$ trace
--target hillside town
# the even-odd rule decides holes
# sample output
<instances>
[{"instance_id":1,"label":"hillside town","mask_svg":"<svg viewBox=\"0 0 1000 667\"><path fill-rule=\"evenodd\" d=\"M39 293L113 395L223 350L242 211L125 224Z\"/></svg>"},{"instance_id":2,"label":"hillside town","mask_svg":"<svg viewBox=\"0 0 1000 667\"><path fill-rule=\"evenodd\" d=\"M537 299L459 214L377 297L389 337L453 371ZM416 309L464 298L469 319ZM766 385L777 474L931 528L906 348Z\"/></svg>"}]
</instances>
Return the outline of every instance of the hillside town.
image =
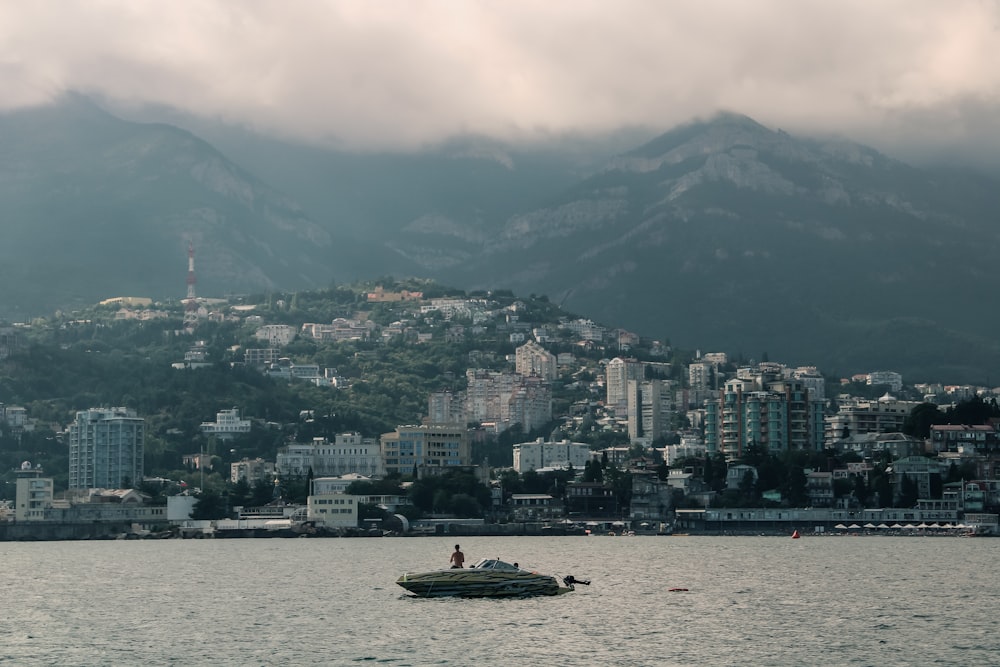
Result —
<instances>
[{"instance_id":1,"label":"hillside town","mask_svg":"<svg viewBox=\"0 0 1000 667\"><path fill-rule=\"evenodd\" d=\"M67 470L49 470L36 461L23 460L10 473L14 494L0 506L0 533L6 540L125 536L188 537L428 534L596 534L757 533L983 535L996 533L1000 493L1000 388L906 383L899 373L877 369L843 378L827 378L815 367L733 357L724 352L676 351L669 343L564 314L546 300L502 294L427 296L420 290L378 285L358 295L365 309L346 309L326 321L289 322L289 311L310 312L279 298L260 303L189 296L178 306L126 298L107 300L96 311L117 327L158 324L187 350L170 364L172 373L197 374L215 368L252 373L275 386L307 387L320 392L379 394L382 378L325 364L323 351L354 345L354 359L391 347L419 352L435 346L463 349L464 372L429 370L440 386L410 399L424 407L412 420L375 434L371 425L309 437L324 415L303 403L291 431L243 405L220 408L201 424L181 458L183 476L168 478L162 465L150 466L148 443L160 437L134 405L76 407L70 421L52 427L0 391L0 430L6 447L40 428L51 428L66 457ZM42 324L0 327L0 361L17 362ZM207 326L231 326L243 335L223 350L200 337ZM246 440L262 432L275 442L272 456L243 456ZM94 326L93 320L61 320L59 328Z\"/></svg>"}]
</instances>

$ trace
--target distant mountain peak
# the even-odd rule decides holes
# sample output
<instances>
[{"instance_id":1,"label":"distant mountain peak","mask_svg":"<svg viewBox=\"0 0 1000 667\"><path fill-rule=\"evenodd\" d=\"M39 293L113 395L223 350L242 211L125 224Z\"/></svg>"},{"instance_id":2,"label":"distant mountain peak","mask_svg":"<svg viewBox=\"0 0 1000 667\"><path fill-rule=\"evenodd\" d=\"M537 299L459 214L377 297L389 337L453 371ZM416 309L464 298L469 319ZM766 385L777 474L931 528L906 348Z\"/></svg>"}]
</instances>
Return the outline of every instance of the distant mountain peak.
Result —
<instances>
[{"instance_id":1,"label":"distant mountain peak","mask_svg":"<svg viewBox=\"0 0 1000 667\"><path fill-rule=\"evenodd\" d=\"M719 112L707 120L695 120L667 132L613 161L614 167L637 171L647 171L657 169L664 164L677 164L693 158L699 158L726 152L735 148L801 153L794 139L785 133L769 129L747 116L728 112Z\"/></svg>"}]
</instances>

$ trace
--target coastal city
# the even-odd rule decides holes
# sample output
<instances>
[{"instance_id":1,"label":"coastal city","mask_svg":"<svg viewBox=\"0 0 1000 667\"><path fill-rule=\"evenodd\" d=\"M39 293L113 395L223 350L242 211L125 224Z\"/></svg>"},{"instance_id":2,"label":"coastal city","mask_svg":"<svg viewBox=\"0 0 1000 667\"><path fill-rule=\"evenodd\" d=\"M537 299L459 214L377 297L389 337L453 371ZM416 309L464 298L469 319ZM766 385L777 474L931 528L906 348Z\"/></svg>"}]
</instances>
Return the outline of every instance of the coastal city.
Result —
<instances>
[{"instance_id":1,"label":"coastal city","mask_svg":"<svg viewBox=\"0 0 1000 667\"><path fill-rule=\"evenodd\" d=\"M0 411L5 450L45 429L64 454L65 471L25 458L7 474L10 497L0 508L0 535L5 539L285 536L479 535L792 534L994 535L1000 503L1000 418L995 389L967 385L907 384L899 373L879 369L845 378L825 378L816 367L730 357L725 352L675 351L669 344L567 315L542 298L520 299L511 294L425 296L422 290L379 284L365 290L338 289L362 305L324 322L284 323L292 312L306 318L305 293L256 303L197 297L191 280L187 298L170 306L136 298L108 299L85 319L0 328L0 356L8 368L25 365L37 329L156 328L186 351L168 365L174 374L251 373L270 386L297 387L338 395L365 393L369 404L391 377L324 365L324 351L349 349L353 359L372 357L389 348L417 355L453 349L466 367L433 367L432 355L419 361L432 379L426 392L405 399L423 408L411 420L373 433L376 423L330 433L339 423L312 404L300 403L294 424L277 423L247 405L218 408L211 417L186 427L194 434L172 467L153 455L154 442L184 431L184 426L156 427L133 404L77 406L68 423L47 423L10 397L16 385L8 381ZM200 337L206 330L227 331L239 341L221 350ZM257 433L273 444L266 456L242 456Z\"/></svg>"}]
</instances>

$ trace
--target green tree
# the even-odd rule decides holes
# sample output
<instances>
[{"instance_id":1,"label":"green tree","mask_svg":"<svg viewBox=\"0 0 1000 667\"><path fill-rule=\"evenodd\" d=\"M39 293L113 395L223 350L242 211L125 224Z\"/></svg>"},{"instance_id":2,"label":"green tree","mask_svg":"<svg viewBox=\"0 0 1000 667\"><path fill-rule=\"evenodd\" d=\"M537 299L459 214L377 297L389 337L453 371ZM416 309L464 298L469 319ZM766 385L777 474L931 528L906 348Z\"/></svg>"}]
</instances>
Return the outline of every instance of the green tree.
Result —
<instances>
[{"instance_id":1,"label":"green tree","mask_svg":"<svg viewBox=\"0 0 1000 667\"><path fill-rule=\"evenodd\" d=\"M917 482L904 473L900 482L900 494L897 506L907 508L915 507L917 503L919 492Z\"/></svg>"},{"instance_id":2,"label":"green tree","mask_svg":"<svg viewBox=\"0 0 1000 667\"><path fill-rule=\"evenodd\" d=\"M858 474L853 477L854 487L853 494L858 501L861 507L867 507L869 492L866 478L863 474Z\"/></svg>"},{"instance_id":3,"label":"green tree","mask_svg":"<svg viewBox=\"0 0 1000 667\"><path fill-rule=\"evenodd\" d=\"M450 506L451 504L451 511L456 517L463 518L476 518L482 516L482 508L477 499L468 494L462 493L457 493L451 497Z\"/></svg>"},{"instance_id":4,"label":"green tree","mask_svg":"<svg viewBox=\"0 0 1000 667\"><path fill-rule=\"evenodd\" d=\"M902 428L903 433L914 437L926 439L930 436L930 426L945 423L945 416L941 413L936 405L929 403L922 403L912 409L910 413L905 419Z\"/></svg>"},{"instance_id":5,"label":"green tree","mask_svg":"<svg viewBox=\"0 0 1000 667\"><path fill-rule=\"evenodd\" d=\"M204 490L197 497L197 499L192 509L191 516L192 520L214 520L228 517L228 508L226 499L223 495L211 490Z\"/></svg>"},{"instance_id":6,"label":"green tree","mask_svg":"<svg viewBox=\"0 0 1000 667\"><path fill-rule=\"evenodd\" d=\"M250 488L250 495L247 501L247 505L253 507L258 507L266 505L274 499L275 485L263 480L256 480Z\"/></svg>"},{"instance_id":7,"label":"green tree","mask_svg":"<svg viewBox=\"0 0 1000 667\"><path fill-rule=\"evenodd\" d=\"M250 498L250 485L245 478L240 478L231 488L229 494L229 499L230 503L233 507L246 506Z\"/></svg>"},{"instance_id":8,"label":"green tree","mask_svg":"<svg viewBox=\"0 0 1000 667\"><path fill-rule=\"evenodd\" d=\"M744 474L739 485L739 492L744 501L749 503L753 503L758 500L759 496L757 489L756 478L753 470L747 470Z\"/></svg>"},{"instance_id":9,"label":"green tree","mask_svg":"<svg viewBox=\"0 0 1000 667\"><path fill-rule=\"evenodd\" d=\"M794 507L805 507L808 501L807 484L807 478L802 466L793 464L788 467L786 481L782 490L783 494L788 500L789 504Z\"/></svg>"}]
</instances>

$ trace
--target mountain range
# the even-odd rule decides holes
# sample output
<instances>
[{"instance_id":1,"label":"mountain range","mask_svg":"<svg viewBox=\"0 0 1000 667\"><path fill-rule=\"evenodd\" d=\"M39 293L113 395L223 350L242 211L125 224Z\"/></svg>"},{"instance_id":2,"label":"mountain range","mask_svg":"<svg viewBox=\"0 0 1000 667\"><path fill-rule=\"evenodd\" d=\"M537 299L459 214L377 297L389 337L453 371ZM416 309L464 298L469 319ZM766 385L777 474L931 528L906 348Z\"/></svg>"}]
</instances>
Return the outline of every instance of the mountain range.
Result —
<instances>
[{"instance_id":1,"label":"mountain range","mask_svg":"<svg viewBox=\"0 0 1000 667\"><path fill-rule=\"evenodd\" d=\"M990 370L1000 367L999 316L992 313L1000 182L972 172L911 166L851 141L795 137L731 112L697 120L654 137L630 131L607 137L564 137L542 146L511 146L484 138L464 137L414 153L359 154L296 144L196 119L171 118L169 123L124 120L73 94L52 105L0 114L0 202L3 206L0 278L7 287L0 302L0 316L17 319L120 295L182 298L189 242L195 246L199 293L208 296L254 291L306 289L379 276L424 276L465 289L504 288L547 296L575 313L686 348L819 366L828 375L895 369L911 379L989 383Z\"/></svg>"}]
</instances>

